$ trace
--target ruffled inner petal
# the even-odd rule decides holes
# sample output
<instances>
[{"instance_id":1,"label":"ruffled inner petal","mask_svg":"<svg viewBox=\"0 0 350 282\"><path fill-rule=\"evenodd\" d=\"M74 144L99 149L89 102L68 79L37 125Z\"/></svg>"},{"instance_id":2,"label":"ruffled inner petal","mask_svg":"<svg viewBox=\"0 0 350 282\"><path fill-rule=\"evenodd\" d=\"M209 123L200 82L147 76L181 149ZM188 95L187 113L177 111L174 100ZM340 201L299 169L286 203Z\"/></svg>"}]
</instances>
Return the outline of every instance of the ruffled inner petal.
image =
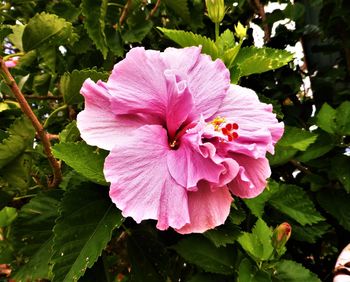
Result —
<instances>
[{"instance_id":1,"label":"ruffled inner petal","mask_svg":"<svg viewBox=\"0 0 350 282\"><path fill-rule=\"evenodd\" d=\"M283 133L284 129L283 123L279 123L272 111L272 106L260 102L255 92L249 89L235 85L231 85L230 89L227 94L220 108L209 120L218 116L225 117L228 122L233 122L238 124L239 128L237 131L239 138L224 145L224 149L248 155L255 158L265 157L266 152L274 153L274 146L281 137Z\"/></svg>"},{"instance_id":2,"label":"ruffled inner petal","mask_svg":"<svg viewBox=\"0 0 350 282\"><path fill-rule=\"evenodd\" d=\"M127 144L117 144L106 159L104 169L104 173L107 181L111 182L110 195L111 199L122 212L123 216L127 217L130 216L138 223L146 219L154 219L158 220L158 229L166 229L169 227L180 228L189 222L188 206L187 199L187 193L185 189L174 181L167 170L167 156L169 148L166 130L158 125L148 125L139 128Z\"/></svg>"}]
</instances>

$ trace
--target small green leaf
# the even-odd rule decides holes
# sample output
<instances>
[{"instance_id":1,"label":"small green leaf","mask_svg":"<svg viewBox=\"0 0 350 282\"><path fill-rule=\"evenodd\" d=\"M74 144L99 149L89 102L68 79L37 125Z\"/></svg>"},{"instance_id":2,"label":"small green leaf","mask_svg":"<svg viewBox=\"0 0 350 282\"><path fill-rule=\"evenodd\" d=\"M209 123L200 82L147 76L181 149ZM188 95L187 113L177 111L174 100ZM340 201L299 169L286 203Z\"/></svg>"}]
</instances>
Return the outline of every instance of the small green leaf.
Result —
<instances>
[{"instance_id":1,"label":"small green leaf","mask_svg":"<svg viewBox=\"0 0 350 282\"><path fill-rule=\"evenodd\" d=\"M228 244L233 244L239 236L241 232L239 227L236 225L229 222L224 225L222 225L213 229L206 231L206 232L202 234L214 243L216 247L226 246Z\"/></svg>"},{"instance_id":2,"label":"small green leaf","mask_svg":"<svg viewBox=\"0 0 350 282\"><path fill-rule=\"evenodd\" d=\"M296 159L302 162L306 162L320 157L327 153L335 147L335 142L333 136L329 134L322 131L321 130L318 134L316 141L309 146L308 146L307 150L306 150L297 156Z\"/></svg>"},{"instance_id":3,"label":"small green leaf","mask_svg":"<svg viewBox=\"0 0 350 282\"><path fill-rule=\"evenodd\" d=\"M60 84L60 89L63 95L64 100L66 104L70 104L70 105L79 103L83 101L83 96L79 93L84 81L89 78L96 82L98 80L106 80L109 76L107 72L100 72L95 69L85 69L83 70L75 70L71 73L66 73L61 77Z\"/></svg>"},{"instance_id":4,"label":"small green leaf","mask_svg":"<svg viewBox=\"0 0 350 282\"><path fill-rule=\"evenodd\" d=\"M48 192L39 194L34 198L20 210L17 218L12 225L15 243L15 247L19 250L19 254L24 258L25 264L17 269L12 277L15 281L20 282L33 281L39 279L50 279L49 263L52 252L53 235L52 230L56 219L58 215L58 208L62 195L62 191L58 190L53 190Z\"/></svg>"},{"instance_id":5,"label":"small green leaf","mask_svg":"<svg viewBox=\"0 0 350 282\"><path fill-rule=\"evenodd\" d=\"M158 29L164 33L164 35L181 46L182 47L197 46L202 45L202 52L211 56L213 60L217 58L218 58L218 49L215 44L215 42L208 38L194 33L180 30L172 30L158 27Z\"/></svg>"},{"instance_id":6,"label":"small green leaf","mask_svg":"<svg viewBox=\"0 0 350 282\"><path fill-rule=\"evenodd\" d=\"M65 143L74 142L78 140L80 136L80 133L78 127L77 129L77 125L76 121L73 121L67 125L60 133L59 135L59 139L61 143Z\"/></svg>"},{"instance_id":7,"label":"small green leaf","mask_svg":"<svg viewBox=\"0 0 350 282\"><path fill-rule=\"evenodd\" d=\"M225 51L234 47L235 47L235 38L233 32L228 29L226 29L219 37L216 41L215 43L218 48L223 51Z\"/></svg>"},{"instance_id":8,"label":"small green leaf","mask_svg":"<svg viewBox=\"0 0 350 282\"><path fill-rule=\"evenodd\" d=\"M293 59L293 54L287 51L283 50L274 49L265 47L264 48L250 47L241 48L234 62L235 65L238 65L241 70L241 76L247 76L253 74L260 73L279 68L285 65Z\"/></svg>"},{"instance_id":9,"label":"small green leaf","mask_svg":"<svg viewBox=\"0 0 350 282\"><path fill-rule=\"evenodd\" d=\"M153 26L153 22L151 21L139 21L141 20L132 23L131 25L130 20L128 20L129 24L129 30L122 34L122 36L123 40L127 43L141 42L145 37L151 30Z\"/></svg>"},{"instance_id":10,"label":"small green leaf","mask_svg":"<svg viewBox=\"0 0 350 282\"><path fill-rule=\"evenodd\" d=\"M310 145L316 141L317 137L317 135L308 131L295 127L286 126L284 134L280 141L277 143L281 146L286 147L291 147L298 150L303 151L305 151L308 147Z\"/></svg>"},{"instance_id":11,"label":"small green leaf","mask_svg":"<svg viewBox=\"0 0 350 282\"><path fill-rule=\"evenodd\" d=\"M18 25L20 24L11 26L12 32L8 37L11 42L13 43L16 48L23 52L22 39L23 34L25 27L25 25Z\"/></svg>"},{"instance_id":12,"label":"small green leaf","mask_svg":"<svg viewBox=\"0 0 350 282\"><path fill-rule=\"evenodd\" d=\"M278 142L275 147L275 151L274 155L272 155L268 153L267 157L271 166L281 165L286 163L290 160L297 154L298 150L293 148L289 147L280 146Z\"/></svg>"},{"instance_id":13,"label":"small green leaf","mask_svg":"<svg viewBox=\"0 0 350 282\"><path fill-rule=\"evenodd\" d=\"M62 143L54 145L52 149L55 157L62 160L76 171L90 180L99 184L103 185L107 184L104 177L103 173L103 169L104 161L107 155L107 152L102 150L96 150L96 148L88 145L84 142L78 142L74 143Z\"/></svg>"},{"instance_id":14,"label":"small green leaf","mask_svg":"<svg viewBox=\"0 0 350 282\"><path fill-rule=\"evenodd\" d=\"M25 118L19 118L15 120L15 121L8 130L9 136L8 138L2 140L0 144L0 168L2 168L20 155L28 147L32 146L34 140L35 132L29 120Z\"/></svg>"},{"instance_id":15,"label":"small green leaf","mask_svg":"<svg viewBox=\"0 0 350 282\"><path fill-rule=\"evenodd\" d=\"M9 226L12 222L17 216L17 212L16 208L10 207L5 207L1 210L0 211L0 227L4 227Z\"/></svg>"},{"instance_id":16,"label":"small green leaf","mask_svg":"<svg viewBox=\"0 0 350 282\"><path fill-rule=\"evenodd\" d=\"M321 280L313 273L298 263L290 260L281 260L275 264L273 275L274 281L287 282L299 282L303 281L312 282L321 282Z\"/></svg>"},{"instance_id":17,"label":"small green leaf","mask_svg":"<svg viewBox=\"0 0 350 282\"><path fill-rule=\"evenodd\" d=\"M337 156L331 160L331 170L339 181L340 181L347 193L350 193L350 157L348 156L343 155L339 155Z\"/></svg>"},{"instance_id":18,"label":"small green leaf","mask_svg":"<svg viewBox=\"0 0 350 282\"><path fill-rule=\"evenodd\" d=\"M268 203L281 212L287 215L295 220L302 225L311 224L319 222L324 220L324 218L316 209L312 201L306 193L302 188L294 185L280 184L277 191L275 191L268 201Z\"/></svg>"},{"instance_id":19,"label":"small green leaf","mask_svg":"<svg viewBox=\"0 0 350 282\"><path fill-rule=\"evenodd\" d=\"M38 14L31 18L26 26L25 26L22 37L23 47L26 52L41 47L45 44L58 46L64 44L72 44L78 40L78 36L74 31L72 24L64 19L57 16L58 15L50 14L43 12L40 14Z\"/></svg>"},{"instance_id":20,"label":"small green leaf","mask_svg":"<svg viewBox=\"0 0 350 282\"><path fill-rule=\"evenodd\" d=\"M331 226L325 222L321 222L319 223L307 226L300 226L296 224L293 224L292 237L295 241L296 240L304 242L307 242L311 244L315 244L318 239L322 237L330 230Z\"/></svg>"},{"instance_id":21,"label":"small green leaf","mask_svg":"<svg viewBox=\"0 0 350 282\"><path fill-rule=\"evenodd\" d=\"M106 59L108 51L107 42L105 32L105 19L107 11L108 4L108 0L82 0L82 12L85 18L84 22L84 26L89 36L92 40L96 46L98 50L100 50L103 55L104 59Z\"/></svg>"},{"instance_id":22,"label":"small green leaf","mask_svg":"<svg viewBox=\"0 0 350 282\"><path fill-rule=\"evenodd\" d=\"M341 136L350 135L350 101L345 101L337 108L336 113L336 118L335 116L337 129L338 134L343 135Z\"/></svg>"},{"instance_id":23,"label":"small green leaf","mask_svg":"<svg viewBox=\"0 0 350 282\"><path fill-rule=\"evenodd\" d=\"M170 8L172 10L186 22L190 22L191 20L190 12L188 6L188 0L164 0L164 4Z\"/></svg>"},{"instance_id":24,"label":"small green leaf","mask_svg":"<svg viewBox=\"0 0 350 282\"><path fill-rule=\"evenodd\" d=\"M319 203L323 209L334 217L340 225L344 227L346 230L350 231L350 220L349 222L350 214L350 195L343 190L322 190L317 194L317 199Z\"/></svg>"},{"instance_id":25,"label":"small green leaf","mask_svg":"<svg viewBox=\"0 0 350 282\"><path fill-rule=\"evenodd\" d=\"M178 244L173 247L183 258L189 262L194 264L200 267L204 270L208 272L223 274L232 274L234 271L233 265L234 263L234 258L233 253L228 247L224 248L225 247L216 248L214 244L203 236L196 235L182 239Z\"/></svg>"},{"instance_id":26,"label":"small green leaf","mask_svg":"<svg viewBox=\"0 0 350 282\"><path fill-rule=\"evenodd\" d=\"M335 122L336 114L336 110L335 110L330 106L326 103L324 103L321 108L319 112L316 116L316 124L322 129L327 132L332 134L335 133L336 129L336 120Z\"/></svg>"},{"instance_id":27,"label":"small green leaf","mask_svg":"<svg viewBox=\"0 0 350 282\"><path fill-rule=\"evenodd\" d=\"M242 247L254 260L258 262L270 259L274 249L271 242L272 232L271 230L262 219L259 218L256 223L251 233L244 232L237 240Z\"/></svg>"},{"instance_id":28,"label":"small green leaf","mask_svg":"<svg viewBox=\"0 0 350 282\"><path fill-rule=\"evenodd\" d=\"M259 269L254 265L246 258L244 258L241 262L239 266L238 273L238 277L237 282L270 282L271 280L270 274L261 270L257 270Z\"/></svg>"},{"instance_id":29,"label":"small green leaf","mask_svg":"<svg viewBox=\"0 0 350 282\"><path fill-rule=\"evenodd\" d=\"M123 220L122 216L115 206L110 200L108 196L108 191L92 185L82 185L66 192L62 200L60 211L60 215L53 230L54 236L53 255L51 259L53 264L53 282L76 282L85 273L86 269L92 267L111 238L113 229L120 226Z\"/></svg>"}]
</instances>

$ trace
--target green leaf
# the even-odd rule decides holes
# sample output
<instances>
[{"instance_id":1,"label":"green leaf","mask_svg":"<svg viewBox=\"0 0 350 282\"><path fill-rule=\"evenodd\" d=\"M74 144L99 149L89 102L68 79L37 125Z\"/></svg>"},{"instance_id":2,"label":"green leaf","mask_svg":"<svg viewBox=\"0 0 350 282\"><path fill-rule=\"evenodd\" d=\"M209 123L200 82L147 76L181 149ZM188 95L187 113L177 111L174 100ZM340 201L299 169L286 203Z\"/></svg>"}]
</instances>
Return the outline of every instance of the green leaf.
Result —
<instances>
[{"instance_id":1,"label":"green leaf","mask_svg":"<svg viewBox=\"0 0 350 282\"><path fill-rule=\"evenodd\" d=\"M251 233L244 232L237 240L241 246L254 260L258 262L270 259L274 249L271 242L272 232L271 230L262 219L259 218L256 223Z\"/></svg>"},{"instance_id":2,"label":"green leaf","mask_svg":"<svg viewBox=\"0 0 350 282\"><path fill-rule=\"evenodd\" d=\"M224 247L217 248L209 240L202 236L194 235L195 236L188 237L182 240L176 245L173 247L183 258L189 262L194 264L200 267L204 270L208 272L223 274L232 274L234 271L233 266L234 262L234 258L233 253L228 247L224 248Z\"/></svg>"},{"instance_id":3,"label":"green leaf","mask_svg":"<svg viewBox=\"0 0 350 282\"><path fill-rule=\"evenodd\" d=\"M54 234L53 256L52 257L53 267L52 271L54 276L52 282L72 282L77 281L83 275L87 268L92 267L111 238L113 229L120 226L123 220L121 214L110 200L108 196L108 191L99 187L86 185L82 185L77 188L67 191L62 200L60 211L60 215L53 230Z\"/></svg>"},{"instance_id":4,"label":"green leaf","mask_svg":"<svg viewBox=\"0 0 350 282\"><path fill-rule=\"evenodd\" d=\"M78 36L74 31L72 24L64 19L57 16L58 15L50 14L43 12L36 15L30 19L28 23L24 29L22 38L23 46L24 51L28 52L29 51L43 46L44 44L49 45L53 45L57 46L67 44L72 44L78 40Z\"/></svg>"},{"instance_id":5,"label":"green leaf","mask_svg":"<svg viewBox=\"0 0 350 282\"><path fill-rule=\"evenodd\" d=\"M9 163L18 157L28 147L32 147L33 142L35 134L34 128L32 127L31 122L27 119L22 117L15 120L15 121L11 126L8 131L9 137L3 140L0 144L0 168L2 168Z\"/></svg>"},{"instance_id":6,"label":"green leaf","mask_svg":"<svg viewBox=\"0 0 350 282\"><path fill-rule=\"evenodd\" d=\"M324 103L321 108L319 112L316 116L316 124L322 129L327 132L332 134L335 133L336 129L336 120L335 122L336 114L336 110L335 110L330 106L326 103Z\"/></svg>"},{"instance_id":7,"label":"green leaf","mask_svg":"<svg viewBox=\"0 0 350 282\"><path fill-rule=\"evenodd\" d=\"M17 212L16 208L10 207L4 207L0 212L0 227L4 227L9 226L12 222L17 216Z\"/></svg>"},{"instance_id":8,"label":"green leaf","mask_svg":"<svg viewBox=\"0 0 350 282\"><path fill-rule=\"evenodd\" d=\"M294 224L293 223L292 238L295 240L311 243L309 244L315 244L318 239L321 238L330 230L331 226L325 222L322 222L308 226L301 226Z\"/></svg>"},{"instance_id":9,"label":"green leaf","mask_svg":"<svg viewBox=\"0 0 350 282\"><path fill-rule=\"evenodd\" d=\"M271 281L270 274L261 270L258 270L256 266L251 263L247 258L244 258L241 262L238 271L238 277L237 282L267 282Z\"/></svg>"},{"instance_id":10,"label":"green leaf","mask_svg":"<svg viewBox=\"0 0 350 282\"><path fill-rule=\"evenodd\" d=\"M250 47L241 48L234 62L235 65L238 65L241 70L241 76L245 76L253 74L260 73L279 68L285 65L293 59L293 54L287 51L283 50L274 49L265 47L264 48Z\"/></svg>"},{"instance_id":11,"label":"green leaf","mask_svg":"<svg viewBox=\"0 0 350 282\"><path fill-rule=\"evenodd\" d=\"M172 10L179 16L187 23L189 23L191 20L190 12L188 6L187 0L164 0L164 4L170 8Z\"/></svg>"},{"instance_id":12,"label":"green leaf","mask_svg":"<svg viewBox=\"0 0 350 282\"><path fill-rule=\"evenodd\" d=\"M62 191L58 190L53 190L48 192L39 194L27 204L23 206L12 226L15 240L15 247L19 249L19 253L24 257L25 264L16 270L12 278L18 282L33 281L37 279L50 279L49 263L52 252L53 235L52 230L56 219L58 215L58 208L62 194Z\"/></svg>"},{"instance_id":13,"label":"green leaf","mask_svg":"<svg viewBox=\"0 0 350 282\"><path fill-rule=\"evenodd\" d=\"M236 225L231 223L227 223L224 225L222 225L213 229L206 231L203 235L213 242L216 247L221 247L221 246L225 247L228 244L233 244L239 236L241 232L240 233L240 228Z\"/></svg>"},{"instance_id":14,"label":"green leaf","mask_svg":"<svg viewBox=\"0 0 350 282\"><path fill-rule=\"evenodd\" d=\"M211 56L213 60L217 58L218 58L218 50L215 44L215 42L208 38L194 33L180 30L174 30L163 28L158 27L158 29L164 33L164 35L181 46L181 47L185 47L202 45L202 52Z\"/></svg>"},{"instance_id":15,"label":"green leaf","mask_svg":"<svg viewBox=\"0 0 350 282\"><path fill-rule=\"evenodd\" d=\"M75 70L71 73L66 72L61 78L60 83L60 89L63 95L64 100L66 104L77 104L83 101L83 97L80 93L80 90L85 80L89 78L96 82L98 80L106 80L109 76L107 72L100 72L95 69L86 69L82 70Z\"/></svg>"},{"instance_id":16,"label":"green leaf","mask_svg":"<svg viewBox=\"0 0 350 282\"><path fill-rule=\"evenodd\" d=\"M74 143L62 143L54 145L52 149L55 157L62 160L76 171L90 180L99 184L103 185L107 184L104 177L103 170L104 161L108 153L102 150L98 150L94 147L89 146L84 142L78 142Z\"/></svg>"},{"instance_id":17,"label":"green leaf","mask_svg":"<svg viewBox=\"0 0 350 282\"><path fill-rule=\"evenodd\" d=\"M304 190L300 187L293 185L281 184L276 192L275 191L268 201L268 203L281 212L287 215L295 220L302 225L311 224L319 222L324 220L324 218L316 209L312 201Z\"/></svg>"},{"instance_id":18,"label":"green leaf","mask_svg":"<svg viewBox=\"0 0 350 282\"><path fill-rule=\"evenodd\" d=\"M335 147L335 142L333 136L327 133L321 131L318 135L316 141L309 146L308 146L307 150L306 150L297 156L296 159L302 162L306 162L320 157L327 153Z\"/></svg>"},{"instance_id":19,"label":"green leaf","mask_svg":"<svg viewBox=\"0 0 350 282\"><path fill-rule=\"evenodd\" d=\"M291 147L280 146L278 142L275 147L275 153L276 154L272 155L269 153L268 152L267 157L271 166L281 165L286 163L290 160L297 154L298 150Z\"/></svg>"},{"instance_id":20,"label":"green leaf","mask_svg":"<svg viewBox=\"0 0 350 282\"><path fill-rule=\"evenodd\" d=\"M103 55L104 59L106 59L108 51L107 42L105 32L105 19L107 11L108 0L82 0L82 12L85 18L84 22L84 26L89 36L95 44L97 49L100 50Z\"/></svg>"},{"instance_id":21,"label":"green leaf","mask_svg":"<svg viewBox=\"0 0 350 282\"><path fill-rule=\"evenodd\" d=\"M123 40L127 43L141 42L145 37L151 30L153 26L153 22L151 21L147 21L138 19L137 21L130 23L131 19L130 18L126 21L128 22L129 30L122 34L122 36Z\"/></svg>"},{"instance_id":22,"label":"green leaf","mask_svg":"<svg viewBox=\"0 0 350 282\"><path fill-rule=\"evenodd\" d=\"M219 37L216 41L215 43L218 48L223 51L225 51L234 47L235 45L235 38L233 32L228 29L226 29Z\"/></svg>"},{"instance_id":23,"label":"green leaf","mask_svg":"<svg viewBox=\"0 0 350 282\"><path fill-rule=\"evenodd\" d=\"M308 131L295 127L286 126L285 131L283 136L278 143L280 146L287 147L291 147L298 150L303 151L305 151L309 146L310 145L316 141L317 137L317 135Z\"/></svg>"},{"instance_id":24,"label":"green leaf","mask_svg":"<svg viewBox=\"0 0 350 282\"><path fill-rule=\"evenodd\" d=\"M63 143L74 142L78 140L80 136L80 133L78 127L77 129L77 125L76 121L73 121L70 123L60 132L59 137L60 142Z\"/></svg>"},{"instance_id":25,"label":"green leaf","mask_svg":"<svg viewBox=\"0 0 350 282\"><path fill-rule=\"evenodd\" d=\"M350 195L346 194L344 190L324 190L317 194L317 199L322 208L336 219L339 224L347 230L350 231L350 220L349 222L350 214Z\"/></svg>"},{"instance_id":26,"label":"green leaf","mask_svg":"<svg viewBox=\"0 0 350 282\"><path fill-rule=\"evenodd\" d=\"M336 115L335 120L336 118L337 131L340 135L344 136L346 135L350 135L350 101L345 101L338 107L336 111Z\"/></svg>"},{"instance_id":27,"label":"green leaf","mask_svg":"<svg viewBox=\"0 0 350 282\"><path fill-rule=\"evenodd\" d=\"M165 281L169 273L170 258L166 248L159 239L155 230L142 228L140 225L138 228L133 229L132 235L128 237L127 244L127 251L131 266L130 277L130 281L143 281L146 276L147 278L147 282L160 282Z\"/></svg>"},{"instance_id":28,"label":"green leaf","mask_svg":"<svg viewBox=\"0 0 350 282\"><path fill-rule=\"evenodd\" d=\"M25 27L25 25L13 25L12 27L11 25L12 32L8 37L11 42L13 43L16 48L23 52L22 39L23 34Z\"/></svg>"},{"instance_id":29,"label":"green leaf","mask_svg":"<svg viewBox=\"0 0 350 282\"><path fill-rule=\"evenodd\" d=\"M231 69L232 67L232 65L241 47L241 44L239 44L227 50L226 50L221 58L224 62L227 68ZM238 77L234 80L238 81L238 80L241 75L241 70L234 75ZM237 67L236 65L236 69L239 69L238 65Z\"/></svg>"},{"instance_id":30,"label":"green leaf","mask_svg":"<svg viewBox=\"0 0 350 282\"><path fill-rule=\"evenodd\" d=\"M331 160L331 170L339 181L341 182L348 194L349 192L350 194L350 157L348 156L343 155L339 155L337 156Z\"/></svg>"},{"instance_id":31,"label":"green leaf","mask_svg":"<svg viewBox=\"0 0 350 282\"><path fill-rule=\"evenodd\" d=\"M313 273L298 263L290 260L281 260L275 264L273 275L274 281L289 282L299 282L303 281L312 282L320 282L321 280L317 278L317 276Z\"/></svg>"}]
</instances>

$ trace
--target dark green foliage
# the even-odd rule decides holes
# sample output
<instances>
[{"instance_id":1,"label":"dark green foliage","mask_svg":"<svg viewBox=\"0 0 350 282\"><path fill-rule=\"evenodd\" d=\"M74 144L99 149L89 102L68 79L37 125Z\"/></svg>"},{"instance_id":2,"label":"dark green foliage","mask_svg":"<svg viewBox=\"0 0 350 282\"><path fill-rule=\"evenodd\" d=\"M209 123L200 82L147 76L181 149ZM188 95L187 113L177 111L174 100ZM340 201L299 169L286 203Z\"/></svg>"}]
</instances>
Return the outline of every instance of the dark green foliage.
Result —
<instances>
[{"instance_id":1,"label":"dark green foliage","mask_svg":"<svg viewBox=\"0 0 350 282\"><path fill-rule=\"evenodd\" d=\"M34 112L51 136L53 154L62 164L63 180L57 188L49 190L46 184L53 175L41 142L28 119L24 117L8 86L0 81L0 264L8 264L12 271L10 278L16 281L34 281L45 279L52 281L118 281L263 282L332 281L332 268L341 249L347 244L350 237L350 64L350 5L346 0L298 1L280 0L288 6L266 14L266 20L262 22L253 1L226 1L226 15L219 28L221 33L216 37L214 26L206 15L205 1L195 0L134 1L99 0L25 1L2 1L0 7L0 37L2 44L1 57L17 52L21 56L19 64L10 70ZM80 89L85 79L106 81L115 64L134 46L143 46L147 49L163 50L168 47L184 47L202 45L202 52L223 61L230 71L232 82L254 89L262 101L273 105L277 117L285 123L285 134L275 148L275 154L268 156L273 171L265 192L253 199L234 199L230 215L225 224L202 234L180 235L173 230L159 231L152 220L137 224L131 219L124 219L108 196L108 189L103 172L103 165L108 152L88 145L81 140L75 117L84 107ZM290 30L280 23L261 48L254 47L251 27L243 40L235 29L239 21L246 27L251 21L265 29L284 19L295 20L295 30ZM273 228L286 221L292 226L292 236L282 251L274 249L272 241ZM307 65L301 66L294 63L292 54L285 50L288 45L293 46L302 38Z\"/></svg>"}]
</instances>

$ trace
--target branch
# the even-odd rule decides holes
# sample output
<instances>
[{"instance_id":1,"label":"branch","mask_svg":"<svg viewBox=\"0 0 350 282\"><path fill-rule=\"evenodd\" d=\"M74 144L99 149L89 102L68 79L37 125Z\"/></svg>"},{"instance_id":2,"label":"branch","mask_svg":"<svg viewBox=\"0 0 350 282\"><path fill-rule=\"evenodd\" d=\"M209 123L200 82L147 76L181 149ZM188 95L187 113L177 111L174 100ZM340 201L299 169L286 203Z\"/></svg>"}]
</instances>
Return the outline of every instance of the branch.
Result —
<instances>
[{"instance_id":1,"label":"branch","mask_svg":"<svg viewBox=\"0 0 350 282\"><path fill-rule=\"evenodd\" d=\"M308 169L309 168L303 166L302 164L301 166L301 163L295 160L290 160L289 162L299 170L304 173L309 175L313 173Z\"/></svg>"},{"instance_id":2,"label":"branch","mask_svg":"<svg viewBox=\"0 0 350 282\"><path fill-rule=\"evenodd\" d=\"M61 96L47 96L31 95L24 95L26 94L22 95L27 99L40 100L61 100L64 98ZM14 99L13 97L5 95L3 98L6 99Z\"/></svg>"},{"instance_id":3,"label":"branch","mask_svg":"<svg viewBox=\"0 0 350 282\"><path fill-rule=\"evenodd\" d=\"M153 18L153 16L157 10L161 2L161 0L157 0L156 4L155 5L148 16L147 16L146 20L150 19L152 16Z\"/></svg>"},{"instance_id":4,"label":"branch","mask_svg":"<svg viewBox=\"0 0 350 282\"><path fill-rule=\"evenodd\" d=\"M122 26L125 19L128 13L130 7L132 3L132 0L128 0L124 7L122 11L122 13L119 20L119 26Z\"/></svg>"},{"instance_id":5,"label":"branch","mask_svg":"<svg viewBox=\"0 0 350 282\"><path fill-rule=\"evenodd\" d=\"M264 37L264 41L265 43L269 41L270 39L270 30L268 24L266 22L266 16L263 3L262 5L260 1L261 0L254 0L255 5L258 13L262 20L263 24L264 33L265 33Z\"/></svg>"},{"instance_id":6,"label":"branch","mask_svg":"<svg viewBox=\"0 0 350 282\"><path fill-rule=\"evenodd\" d=\"M55 159L52 153L50 139L49 141L48 135L40 122L33 112L27 101L18 86L13 77L6 66L4 61L2 57L0 57L0 69L6 83L10 88L17 100L20 105L21 109L25 115L29 118L31 122L42 142L45 154L46 154L51 167L53 172L53 177L52 181L48 181L48 187L51 188L55 187L61 182L62 176L60 167L60 163Z\"/></svg>"}]
</instances>

